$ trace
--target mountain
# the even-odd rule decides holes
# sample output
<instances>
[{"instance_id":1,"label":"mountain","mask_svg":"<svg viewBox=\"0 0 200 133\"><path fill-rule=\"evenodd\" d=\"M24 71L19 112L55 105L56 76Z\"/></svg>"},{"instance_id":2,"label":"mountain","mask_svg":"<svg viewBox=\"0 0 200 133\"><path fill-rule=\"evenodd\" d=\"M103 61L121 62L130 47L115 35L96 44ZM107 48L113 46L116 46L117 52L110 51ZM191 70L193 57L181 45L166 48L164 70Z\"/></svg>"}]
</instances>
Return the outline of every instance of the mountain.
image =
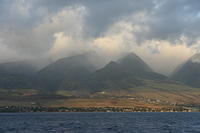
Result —
<instances>
[{"instance_id":1,"label":"mountain","mask_svg":"<svg viewBox=\"0 0 200 133\"><path fill-rule=\"evenodd\" d=\"M12 62L2 63L0 65L0 74L17 74L30 75L36 72L37 70L37 68L33 66L34 65L27 61L14 61L16 62Z\"/></svg>"},{"instance_id":2,"label":"mountain","mask_svg":"<svg viewBox=\"0 0 200 133\"><path fill-rule=\"evenodd\" d=\"M83 89L95 91L101 89L122 89L129 88L137 86L142 85L141 78L147 79L158 80L162 80L166 78L166 77L160 74L155 73L146 63L135 54L133 53L128 54L124 57L120 59L116 62L112 61L100 69L96 70L97 69L94 62L94 58L99 59L95 57L95 54L86 53L86 54L77 55L60 59L44 68L39 71L34 78L35 79L33 84L36 84L35 88L54 90L64 89L65 90L78 90Z\"/></svg>"},{"instance_id":3,"label":"mountain","mask_svg":"<svg viewBox=\"0 0 200 133\"><path fill-rule=\"evenodd\" d=\"M133 74L139 75L144 72L151 72L153 71L140 57L133 53L130 53L128 54L124 57L120 59L117 61L121 67L122 67L127 71L131 72Z\"/></svg>"},{"instance_id":4,"label":"mountain","mask_svg":"<svg viewBox=\"0 0 200 133\"><path fill-rule=\"evenodd\" d=\"M92 89L98 90L101 89L123 89L132 87L137 85L141 85L142 83L131 74L125 71L121 67L118 63L112 61L103 68L99 70L98 70L91 75L89 80L91 81L89 82Z\"/></svg>"},{"instance_id":5,"label":"mountain","mask_svg":"<svg viewBox=\"0 0 200 133\"><path fill-rule=\"evenodd\" d=\"M97 56L93 53L86 53L82 54L63 58L56 61L38 71L37 69L33 67L34 65L27 62L14 62L2 64L0 66L0 75L1 73L0 82L0 88L14 88L12 89L21 88L43 89L46 90L83 90L96 91L100 89L122 89L133 88L137 86L143 86L145 80L153 80L163 82L168 78L160 74L156 73L139 57L135 53L130 53L125 56L117 61L116 62L112 61L100 69L97 69L97 66L95 62L99 62Z\"/></svg>"},{"instance_id":6,"label":"mountain","mask_svg":"<svg viewBox=\"0 0 200 133\"><path fill-rule=\"evenodd\" d=\"M77 55L60 59L44 68L39 71L35 77L36 81L35 81L38 86L38 87L42 88L51 89L79 89L83 87L82 85L90 74L92 72L95 70L95 67L90 60L92 55L87 53L85 54Z\"/></svg>"},{"instance_id":7,"label":"mountain","mask_svg":"<svg viewBox=\"0 0 200 133\"><path fill-rule=\"evenodd\" d=\"M24 61L14 61L16 62L1 63L0 66L0 88L8 89L21 88L27 88L29 86L31 78L34 73L36 73L37 69L37 68L33 66L34 65L30 63L32 62Z\"/></svg>"},{"instance_id":8,"label":"mountain","mask_svg":"<svg viewBox=\"0 0 200 133\"><path fill-rule=\"evenodd\" d=\"M174 80L176 80L184 83L188 85L196 87L200 87L200 54L196 54L193 56L187 61L176 69L176 71L172 74L171 78Z\"/></svg>"},{"instance_id":9,"label":"mountain","mask_svg":"<svg viewBox=\"0 0 200 133\"><path fill-rule=\"evenodd\" d=\"M155 73L146 63L135 54L134 53L130 53L116 62L112 61L104 67L101 69L100 69L93 73L92 74L90 77L90 85L92 88L99 89L123 89L132 88L136 86L140 86L144 84L143 83L141 79L145 79L162 80L166 79L166 77L160 74Z\"/></svg>"},{"instance_id":10,"label":"mountain","mask_svg":"<svg viewBox=\"0 0 200 133\"><path fill-rule=\"evenodd\" d=\"M198 88L188 86L179 82L175 82L160 74L156 73L139 57L133 53L128 54L119 60L110 62L100 69L97 68L96 62L100 62L94 54L87 54L89 53L62 58L39 70L34 66L36 65L26 61L18 62L13 62L0 64L0 97L2 106L27 106L62 107L72 108L81 107L87 108L96 107L118 107L131 108L144 107L148 109L150 108L155 109L155 107L161 108L166 107L168 111L170 106L174 108L176 104L179 109L181 104L187 107L191 104L195 107L199 106L200 93ZM200 82L200 54L194 56L179 68L173 76L173 78L193 86L198 86Z\"/></svg>"},{"instance_id":11,"label":"mountain","mask_svg":"<svg viewBox=\"0 0 200 133\"><path fill-rule=\"evenodd\" d=\"M130 53L128 54L124 57L118 61L118 62L122 69L128 73L130 73L135 76L151 79L158 80L162 80L167 78L164 75L156 73L143 61L140 57L133 53Z\"/></svg>"}]
</instances>

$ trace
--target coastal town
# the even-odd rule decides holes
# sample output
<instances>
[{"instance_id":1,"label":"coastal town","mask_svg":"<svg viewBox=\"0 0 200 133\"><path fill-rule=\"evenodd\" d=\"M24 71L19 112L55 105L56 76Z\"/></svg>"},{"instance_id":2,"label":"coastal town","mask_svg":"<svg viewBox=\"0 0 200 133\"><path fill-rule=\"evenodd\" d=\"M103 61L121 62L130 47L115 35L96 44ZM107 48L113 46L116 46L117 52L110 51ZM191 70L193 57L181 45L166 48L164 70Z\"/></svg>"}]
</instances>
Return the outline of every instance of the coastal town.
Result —
<instances>
[{"instance_id":1,"label":"coastal town","mask_svg":"<svg viewBox=\"0 0 200 133\"><path fill-rule=\"evenodd\" d=\"M177 107L155 108L149 108L141 107L125 108L107 107L78 107L80 108L74 107L69 107L71 108L65 107L50 107L32 106L4 106L0 107L0 113L15 113L32 112L199 112L200 110L195 110L191 108L181 107Z\"/></svg>"}]
</instances>

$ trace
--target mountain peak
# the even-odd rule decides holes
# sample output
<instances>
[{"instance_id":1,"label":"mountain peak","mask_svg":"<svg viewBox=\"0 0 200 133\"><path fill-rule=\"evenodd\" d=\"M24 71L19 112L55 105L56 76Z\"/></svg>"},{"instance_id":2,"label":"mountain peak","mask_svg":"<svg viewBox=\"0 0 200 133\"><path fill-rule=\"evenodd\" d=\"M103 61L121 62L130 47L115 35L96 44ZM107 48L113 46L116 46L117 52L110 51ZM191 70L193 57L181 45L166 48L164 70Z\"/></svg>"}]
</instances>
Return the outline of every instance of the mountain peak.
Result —
<instances>
[{"instance_id":1,"label":"mountain peak","mask_svg":"<svg viewBox=\"0 0 200 133\"><path fill-rule=\"evenodd\" d=\"M126 70L129 70L137 72L146 71L151 72L152 70L141 58L134 53L130 53L128 54L122 58L118 61L121 66L124 66L122 67Z\"/></svg>"},{"instance_id":2,"label":"mountain peak","mask_svg":"<svg viewBox=\"0 0 200 133\"><path fill-rule=\"evenodd\" d=\"M112 66L118 64L116 62L112 61L111 61L105 66Z\"/></svg>"},{"instance_id":3,"label":"mountain peak","mask_svg":"<svg viewBox=\"0 0 200 133\"><path fill-rule=\"evenodd\" d=\"M194 63L200 63L200 53L196 53L198 54L193 55L189 60Z\"/></svg>"},{"instance_id":4,"label":"mountain peak","mask_svg":"<svg viewBox=\"0 0 200 133\"><path fill-rule=\"evenodd\" d=\"M129 53L125 55L121 60L127 59L131 59L129 60L134 59L140 59L140 57L134 53Z\"/></svg>"},{"instance_id":5,"label":"mountain peak","mask_svg":"<svg viewBox=\"0 0 200 133\"><path fill-rule=\"evenodd\" d=\"M129 57L138 57L138 58L140 57L136 54L132 52L129 53L128 52L126 56Z\"/></svg>"},{"instance_id":6,"label":"mountain peak","mask_svg":"<svg viewBox=\"0 0 200 133\"><path fill-rule=\"evenodd\" d=\"M111 61L106 65L104 66L105 67L99 70L103 70L102 69L114 71L117 70L117 72L120 68L119 64L117 62Z\"/></svg>"}]
</instances>

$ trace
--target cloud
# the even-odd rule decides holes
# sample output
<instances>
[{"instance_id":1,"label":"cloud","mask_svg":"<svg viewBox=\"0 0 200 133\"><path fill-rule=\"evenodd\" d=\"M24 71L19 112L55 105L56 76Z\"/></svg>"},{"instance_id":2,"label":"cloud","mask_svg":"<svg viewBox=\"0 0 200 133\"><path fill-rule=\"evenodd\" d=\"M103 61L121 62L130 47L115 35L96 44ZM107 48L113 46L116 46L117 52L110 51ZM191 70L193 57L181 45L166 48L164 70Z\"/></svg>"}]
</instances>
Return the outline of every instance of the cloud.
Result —
<instances>
[{"instance_id":1,"label":"cloud","mask_svg":"<svg viewBox=\"0 0 200 133\"><path fill-rule=\"evenodd\" d=\"M22 0L20 1L16 1L13 3L11 5L10 11L11 15L23 16L27 16L26 17L30 15L30 12L31 4L25 1L26 0Z\"/></svg>"},{"instance_id":2,"label":"cloud","mask_svg":"<svg viewBox=\"0 0 200 133\"><path fill-rule=\"evenodd\" d=\"M118 22L112 26L100 37L96 38L91 42L91 46L93 46L95 50L98 54L103 55L109 60L115 60L121 56L123 56L121 55L128 52L127 49L131 42L134 46L134 39L135 39L132 34L133 28L130 24L128 24L125 22Z\"/></svg>"},{"instance_id":3,"label":"cloud","mask_svg":"<svg viewBox=\"0 0 200 133\"><path fill-rule=\"evenodd\" d=\"M84 30L83 23L84 25L84 20L83 18L85 14L86 16L86 10L83 6L75 5L76 6L72 6L66 7L59 11L55 13L49 15L43 18L40 23L36 24L37 25L32 28L29 29L25 28L27 27L18 29L19 28L5 28L0 32L0 36L2 36L5 45L11 49L15 50L15 51L23 54L27 54L29 56L42 56L48 53L52 46L55 47L54 44L55 34L62 32L66 35L75 38L80 38L80 36Z\"/></svg>"},{"instance_id":4,"label":"cloud","mask_svg":"<svg viewBox=\"0 0 200 133\"><path fill-rule=\"evenodd\" d=\"M179 40L174 44L173 45L170 41L156 40L150 40L152 41L147 41L143 44L139 46L137 46L132 50L136 53L148 64L154 69L154 71L167 75L170 75L176 68L176 67L184 62L194 54L195 54L196 50L192 48L184 43L179 41ZM155 51L157 51L158 52L153 52Z\"/></svg>"},{"instance_id":5,"label":"cloud","mask_svg":"<svg viewBox=\"0 0 200 133\"><path fill-rule=\"evenodd\" d=\"M170 0L153 0L149 1L145 0L108 0L110 1L103 0L99 1L89 0L61 0L57 1L53 0L31 0L27 1L23 0L0 0L0 33L1 43L0 47L2 52L0 62L15 58L19 59L28 58L50 57L55 60L63 57L90 51L95 51L104 58L107 62L111 60L116 60L128 52L133 51L139 55L155 70L161 73L168 74L179 64L183 62L193 54L199 52L200 20L199 13L200 4L199 0L176 0L178 1Z\"/></svg>"},{"instance_id":6,"label":"cloud","mask_svg":"<svg viewBox=\"0 0 200 133\"><path fill-rule=\"evenodd\" d=\"M47 54L52 58L56 59L76 54L77 54L84 51L82 50L87 48L88 47L83 45L85 44L87 40L82 38L84 38L84 16L87 15L87 11L86 11L85 7L77 5L74 6L65 8L58 12L58 13L51 16L45 19L43 23L39 25L35 31L37 33L43 34L44 35L48 35L47 38L49 38L53 37L49 44L51 44L51 45L48 52L47 50Z\"/></svg>"},{"instance_id":7,"label":"cloud","mask_svg":"<svg viewBox=\"0 0 200 133\"><path fill-rule=\"evenodd\" d=\"M3 44L1 38L0 41L0 63L7 61L5 62L13 61L20 58L22 56L20 54L13 50L8 48L7 46Z\"/></svg>"},{"instance_id":8,"label":"cloud","mask_svg":"<svg viewBox=\"0 0 200 133\"><path fill-rule=\"evenodd\" d=\"M104 33L103 37L96 38L92 43L95 45L97 53L104 55L107 60L115 60L127 53L129 52L133 52L137 54L148 64L157 72L167 75L171 74L176 67L185 61L199 50L199 46L200 42L198 41L194 41L198 43L192 45L192 46L187 45L189 40L187 37L183 36L175 40L174 43L168 40L152 39L154 40L147 40L142 43L138 43L137 38L138 40L138 33L143 32L148 32L150 28L143 26L141 26L139 22L135 24L131 21L120 21L111 26L108 31Z\"/></svg>"},{"instance_id":9,"label":"cloud","mask_svg":"<svg viewBox=\"0 0 200 133\"><path fill-rule=\"evenodd\" d=\"M57 33L54 35L55 39L53 45L49 51L48 54L48 56L55 60L61 58L70 56L78 54L80 54L87 51L87 46L85 46L81 40L76 39L71 36L66 36L64 32L59 32L61 33Z\"/></svg>"}]
</instances>

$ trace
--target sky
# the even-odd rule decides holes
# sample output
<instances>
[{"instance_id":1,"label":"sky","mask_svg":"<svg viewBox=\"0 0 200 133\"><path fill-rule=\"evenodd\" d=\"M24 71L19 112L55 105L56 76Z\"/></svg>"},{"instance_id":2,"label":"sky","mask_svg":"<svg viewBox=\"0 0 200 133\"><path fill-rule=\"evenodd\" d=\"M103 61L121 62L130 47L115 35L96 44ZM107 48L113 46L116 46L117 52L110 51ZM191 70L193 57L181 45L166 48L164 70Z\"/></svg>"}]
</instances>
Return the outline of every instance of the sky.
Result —
<instances>
[{"instance_id":1,"label":"sky","mask_svg":"<svg viewBox=\"0 0 200 133\"><path fill-rule=\"evenodd\" d=\"M49 58L53 60L87 52L94 51L108 61L112 60L116 60L127 53L133 52L140 56L144 61L152 67L154 71L167 75L173 72L175 68L200 50L200 0L0 0L0 62L4 62L16 60Z\"/></svg>"}]
</instances>

